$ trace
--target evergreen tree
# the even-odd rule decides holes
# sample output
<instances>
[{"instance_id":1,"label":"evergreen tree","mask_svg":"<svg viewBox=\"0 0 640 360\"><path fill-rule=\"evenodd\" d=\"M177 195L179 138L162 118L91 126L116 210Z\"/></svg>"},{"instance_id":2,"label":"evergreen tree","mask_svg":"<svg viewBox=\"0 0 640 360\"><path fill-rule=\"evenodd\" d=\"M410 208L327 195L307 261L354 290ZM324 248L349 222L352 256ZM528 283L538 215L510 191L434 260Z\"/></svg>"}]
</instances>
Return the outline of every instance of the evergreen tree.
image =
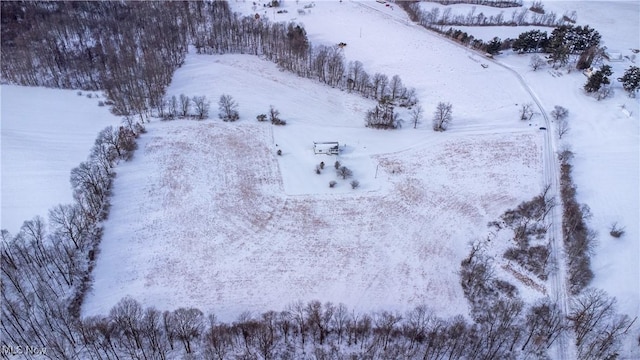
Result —
<instances>
[{"instance_id":1,"label":"evergreen tree","mask_svg":"<svg viewBox=\"0 0 640 360\"><path fill-rule=\"evenodd\" d=\"M521 33L518 38L514 42L512 46L513 50L521 53L528 52L535 52L545 48L548 46L548 37L547 32L543 32L539 30L533 30L527 32Z\"/></svg>"},{"instance_id":2,"label":"evergreen tree","mask_svg":"<svg viewBox=\"0 0 640 360\"><path fill-rule=\"evenodd\" d=\"M640 89L640 68L636 66L632 66L626 70L623 77L617 79L622 83L624 90L628 92L630 97L635 97L636 92Z\"/></svg>"},{"instance_id":3,"label":"evergreen tree","mask_svg":"<svg viewBox=\"0 0 640 360\"><path fill-rule=\"evenodd\" d=\"M585 91L589 93L597 92L602 87L600 86L610 84L609 76L612 74L611 67L605 64L602 68L591 75L588 80L584 87Z\"/></svg>"},{"instance_id":4,"label":"evergreen tree","mask_svg":"<svg viewBox=\"0 0 640 360\"><path fill-rule=\"evenodd\" d=\"M502 41L499 37L495 37L487 44L486 48L486 52L493 55L493 54L497 54L500 50L502 45Z\"/></svg>"},{"instance_id":5,"label":"evergreen tree","mask_svg":"<svg viewBox=\"0 0 640 360\"><path fill-rule=\"evenodd\" d=\"M597 49L600 43L601 35L594 29L585 26L585 27L569 25L563 25L553 30L546 47L545 51L551 54L551 58L557 63L564 65L568 62L568 58L570 54L577 54L582 53L590 49Z\"/></svg>"}]
</instances>

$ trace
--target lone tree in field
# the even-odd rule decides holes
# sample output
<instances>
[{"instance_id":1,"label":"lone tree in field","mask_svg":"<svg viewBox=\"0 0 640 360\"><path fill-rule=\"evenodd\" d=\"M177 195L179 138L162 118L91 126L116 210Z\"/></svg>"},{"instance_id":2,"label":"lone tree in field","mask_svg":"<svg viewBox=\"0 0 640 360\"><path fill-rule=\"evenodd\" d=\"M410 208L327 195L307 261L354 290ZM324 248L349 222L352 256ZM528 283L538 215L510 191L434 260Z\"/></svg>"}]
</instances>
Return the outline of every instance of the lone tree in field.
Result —
<instances>
[{"instance_id":1,"label":"lone tree in field","mask_svg":"<svg viewBox=\"0 0 640 360\"><path fill-rule=\"evenodd\" d=\"M275 125L285 125L286 123L287 122L279 118L280 114L280 112L271 105L270 107L268 116L271 123Z\"/></svg>"},{"instance_id":2,"label":"lone tree in field","mask_svg":"<svg viewBox=\"0 0 640 360\"><path fill-rule=\"evenodd\" d=\"M521 104L520 115L520 120L527 121L531 120L534 114L533 107L532 103Z\"/></svg>"},{"instance_id":3,"label":"lone tree in field","mask_svg":"<svg viewBox=\"0 0 640 360\"><path fill-rule=\"evenodd\" d=\"M452 104L448 103L440 102L437 106L433 119L433 131L445 131L452 119Z\"/></svg>"},{"instance_id":4,"label":"lone tree in field","mask_svg":"<svg viewBox=\"0 0 640 360\"><path fill-rule=\"evenodd\" d=\"M540 57L539 55L535 54L531 57L530 63L531 64L529 64L533 71L535 71L542 67L546 64L545 60Z\"/></svg>"},{"instance_id":5,"label":"lone tree in field","mask_svg":"<svg viewBox=\"0 0 640 360\"><path fill-rule=\"evenodd\" d=\"M566 119L568 116L569 110L561 106L557 105L553 107L555 108L551 112L551 116L556 120Z\"/></svg>"},{"instance_id":6,"label":"lone tree in field","mask_svg":"<svg viewBox=\"0 0 640 360\"><path fill-rule=\"evenodd\" d=\"M616 79L622 83L624 90L628 92L630 97L635 97L637 92L640 87L640 68L636 66L632 66L624 72L623 77Z\"/></svg>"},{"instance_id":7,"label":"lone tree in field","mask_svg":"<svg viewBox=\"0 0 640 360\"><path fill-rule=\"evenodd\" d=\"M411 117L414 127L415 130L420 122L424 113L423 107L419 105L415 105L412 109L410 113Z\"/></svg>"},{"instance_id":8,"label":"lone tree in field","mask_svg":"<svg viewBox=\"0 0 640 360\"><path fill-rule=\"evenodd\" d=\"M225 121L235 121L239 119L239 115L237 109L238 105L233 99L230 95L224 94L220 97L218 104L219 106L219 118Z\"/></svg>"}]
</instances>

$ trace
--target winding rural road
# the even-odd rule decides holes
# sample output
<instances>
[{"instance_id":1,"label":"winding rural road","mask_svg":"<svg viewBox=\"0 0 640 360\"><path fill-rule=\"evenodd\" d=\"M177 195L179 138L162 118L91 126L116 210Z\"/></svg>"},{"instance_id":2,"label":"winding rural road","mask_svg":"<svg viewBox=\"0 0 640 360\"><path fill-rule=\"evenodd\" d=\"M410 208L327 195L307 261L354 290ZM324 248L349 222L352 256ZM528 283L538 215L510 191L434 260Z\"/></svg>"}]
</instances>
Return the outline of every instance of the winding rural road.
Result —
<instances>
[{"instance_id":1,"label":"winding rural road","mask_svg":"<svg viewBox=\"0 0 640 360\"><path fill-rule=\"evenodd\" d=\"M549 227L548 231L552 269L549 274L550 294L560 309L562 318L566 318L569 309L568 298L568 292L566 284L566 265L563 254L562 211L562 205L560 193L559 170L556 155L558 151L553 129L547 112L542 105L539 99L520 73L506 65L492 59L488 59L494 64L506 69L516 77L535 103L544 119L546 129L545 133L544 160L544 173L545 183L550 186L549 192L556 199L556 203L547 216ZM555 344L557 360L565 360L577 358L576 348L565 330L558 338Z\"/></svg>"},{"instance_id":2,"label":"winding rural road","mask_svg":"<svg viewBox=\"0 0 640 360\"><path fill-rule=\"evenodd\" d=\"M494 59L485 58L486 61L505 69L515 76L523 88L528 92L544 119L546 130L544 134L544 174L545 185L550 185L549 194L555 198L555 205L546 217L549 227L548 233L550 246L551 268L549 275L550 295L555 301L561 312L561 317L566 318L569 308L569 298L566 283L566 264L563 251L562 216L562 206L560 194L559 168L556 158L558 149L551 122L547 112L542 105L538 97L520 73L514 69ZM423 29L426 33L464 49L473 55L478 53L452 40L438 35L422 27L395 14L390 14L382 10L374 4L351 0L361 5L376 11L403 25ZM577 351L567 332L563 331L554 343L556 355L555 360L569 360L577 358Z\"/></svg>"}]
</instances>

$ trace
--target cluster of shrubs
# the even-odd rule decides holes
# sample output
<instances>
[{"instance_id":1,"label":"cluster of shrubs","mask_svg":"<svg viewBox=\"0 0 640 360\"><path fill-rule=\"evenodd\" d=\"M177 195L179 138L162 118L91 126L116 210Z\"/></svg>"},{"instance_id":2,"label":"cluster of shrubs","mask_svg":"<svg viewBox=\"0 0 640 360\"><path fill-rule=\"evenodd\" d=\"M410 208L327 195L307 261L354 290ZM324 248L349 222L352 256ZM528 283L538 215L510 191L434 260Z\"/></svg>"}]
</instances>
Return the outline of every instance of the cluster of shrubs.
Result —
<instances>
[{"instance_id":1,"label":"cluster of shrubs","mask_svg":"<svg viewBox=\"0 0 640 360\"><path fill-rule=\"evenodd\" d=\"M270 121L273 125L283 126L287 124L286 120L281 119L279 110L275 109L276 108L272 105L271 104L268 114L260 114L256 116L257 121L262 122Z\"/></svg>"},{"instance_id":2,"label":"cluster of shrubs","mask_svg":"<svg viewBox=\"0 0 640 360\"><path fill-rule=\"evenodd\" d=\"M345 180L353 176L353 171L347 167L342 165L338 160L334 164L335 171L337 176ZM325 163L320 161L320 164L316 166L315 170L316 174L321 174L325 167ZM360 184L358 180L352 180L350 183L352 190L358 188ZM337 185L337 181L331 180L328 187L333 188Z\"/></svg>"},{"instance_id":3,"label":"cluster of shrubs","mask_svg":"<svg viewBox=\"0 0 640 360\"><path fill-rule=\"evenodd\" d=\"M547 231L544 220L553 205L553 200L547 197L548 187L543 193L526 202L522 202L516 209L507 210L501 217L502 222L492 222L488 225L495 227L498 231L504 227L511 229L514 234L513 240L516 245L507 249L503 255L506 259L515 261L525 269L536 275L540 280L547 280L547 271L546 267L549 256L548 244L544 244L532 245L532 241L543 240Z\"/></svg>"}]
</instances>

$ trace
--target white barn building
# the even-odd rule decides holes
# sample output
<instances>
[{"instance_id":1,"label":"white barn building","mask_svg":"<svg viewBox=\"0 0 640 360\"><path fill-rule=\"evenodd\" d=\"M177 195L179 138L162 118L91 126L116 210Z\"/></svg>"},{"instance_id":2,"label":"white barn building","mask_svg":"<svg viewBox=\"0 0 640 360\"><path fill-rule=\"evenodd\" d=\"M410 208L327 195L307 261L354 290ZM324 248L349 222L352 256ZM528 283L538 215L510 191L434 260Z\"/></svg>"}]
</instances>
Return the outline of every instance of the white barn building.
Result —
<instances>
[{"instance_id":1,"label":"white barn building","mask_svg":"<svg viewBox=\"0 0 640 360\"><path fill-rule=\"evenodd\" d=\"M314 142L314 153L317 154L335 155L339 155L339 143L337 142Z\"/></svg>"}]
</instances>

